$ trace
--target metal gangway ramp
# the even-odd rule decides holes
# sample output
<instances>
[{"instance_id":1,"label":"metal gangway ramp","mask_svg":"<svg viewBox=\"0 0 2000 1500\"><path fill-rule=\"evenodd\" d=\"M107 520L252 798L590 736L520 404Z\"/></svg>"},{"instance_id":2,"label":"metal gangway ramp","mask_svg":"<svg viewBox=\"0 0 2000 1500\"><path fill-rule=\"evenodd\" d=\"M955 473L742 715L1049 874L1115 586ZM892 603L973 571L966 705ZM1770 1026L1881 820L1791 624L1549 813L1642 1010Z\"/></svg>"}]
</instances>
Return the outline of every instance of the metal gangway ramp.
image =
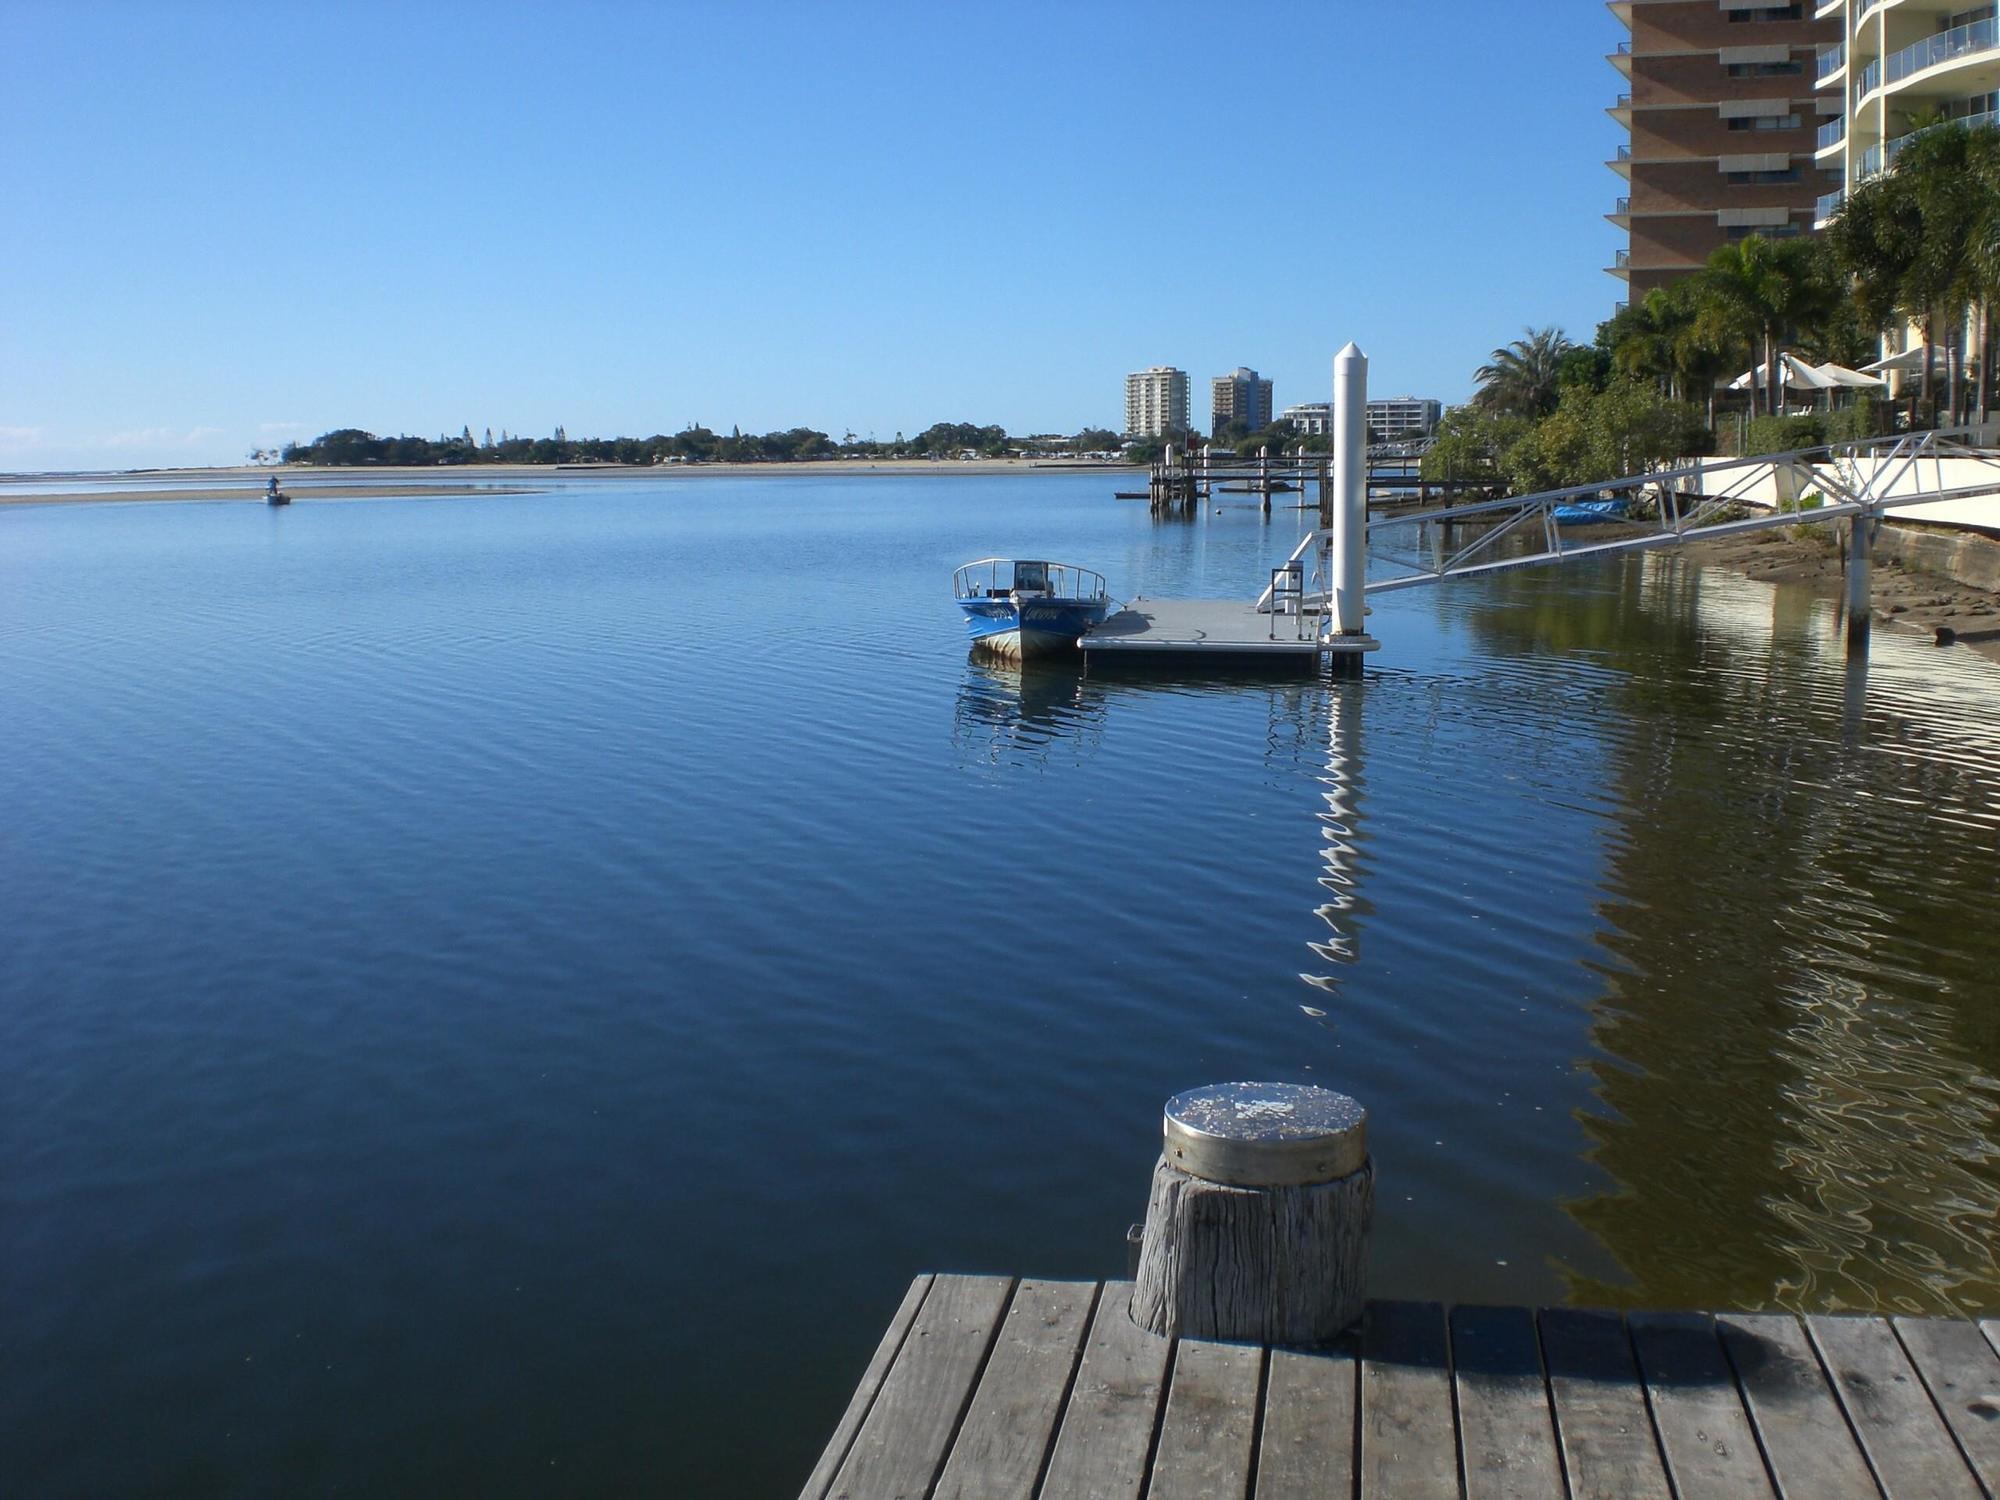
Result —
<instances>
[{"instance_id":1,"label":"metal gangway ramp","mask_svg":"<svg viewBox=\"0 0 2000 1500\"><path fill-rule=\"evenodd\" d=\"M1370 533L1407 525L1421 527L1415 547L1375 550L1374 558L1405 571L1367 580L1369 595L1527 566L1594 558L1782 527L1859 519L1849 563L1858 552L1863 571L1873 524L1886 514L1961 499L2000 495L2000 452L1970 445L1970 429L1951 429L1734 459L1705 460L1624 478L1475 503L1418 509L1369 517ZM1574 541L1558 511L1567 505L1622 498L1628 502L1623 534L1601 541ZM1333 533L1322 527L1304 535L1290 558L1309 572L1301 607L1324 612L1330 599L1323 556ZM1273 608L1268 587L1256 604L1261 611Z\"/></svg>"}]
</instances>

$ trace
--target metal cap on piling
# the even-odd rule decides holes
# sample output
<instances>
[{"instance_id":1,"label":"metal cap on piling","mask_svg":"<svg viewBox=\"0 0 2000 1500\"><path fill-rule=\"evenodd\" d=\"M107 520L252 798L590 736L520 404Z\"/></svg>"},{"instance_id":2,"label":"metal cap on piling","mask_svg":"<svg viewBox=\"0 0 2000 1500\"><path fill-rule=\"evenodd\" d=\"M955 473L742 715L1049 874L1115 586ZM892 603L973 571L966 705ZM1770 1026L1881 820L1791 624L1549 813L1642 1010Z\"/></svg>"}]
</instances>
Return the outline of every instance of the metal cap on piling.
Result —
<instances>
[{"instance_id":1,"label":"metal cap on piling","mask_svg":"<svg viewBox=\"0 0 2000 1500\"><path fill-rule=\"evenodd\" d=\"M1320 1087L1292 1084L1239 1082L1202 1087L1178 1094L1166 1103L1163 1154L1175 1168L1211 1182L1250 1187L1292 1186L1328 1182L1358 1170L1367 1161L1366 1110L1351 1097Z\"/></svg>"}]
</instances>

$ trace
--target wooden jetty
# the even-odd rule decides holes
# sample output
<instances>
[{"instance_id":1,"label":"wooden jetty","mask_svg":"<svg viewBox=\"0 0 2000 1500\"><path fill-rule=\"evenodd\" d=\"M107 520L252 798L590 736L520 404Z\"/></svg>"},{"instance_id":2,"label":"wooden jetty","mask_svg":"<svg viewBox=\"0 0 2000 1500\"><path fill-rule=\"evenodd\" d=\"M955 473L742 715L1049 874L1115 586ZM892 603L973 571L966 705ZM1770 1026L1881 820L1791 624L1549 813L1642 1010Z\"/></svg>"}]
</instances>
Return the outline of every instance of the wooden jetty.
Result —
<instances>
[{"instance_id":1,"label":"wooden jetty","mask_svg":"<svg viewBox=\"0 0 2000 1500\"><path fill-rule=\"evenodd\" d=\"M1578 1497L1981 1497L2000 1491L2000 1322L1841 1315L1642 1313L1371 1301L1354 1335L1312 1350L1155 1336L1130 1321L1131 1284L924 1274L913 1282L802 1493L804 1500L968 1500L972 1497L1243 1497Z\"/></svg>"}]
</instances>

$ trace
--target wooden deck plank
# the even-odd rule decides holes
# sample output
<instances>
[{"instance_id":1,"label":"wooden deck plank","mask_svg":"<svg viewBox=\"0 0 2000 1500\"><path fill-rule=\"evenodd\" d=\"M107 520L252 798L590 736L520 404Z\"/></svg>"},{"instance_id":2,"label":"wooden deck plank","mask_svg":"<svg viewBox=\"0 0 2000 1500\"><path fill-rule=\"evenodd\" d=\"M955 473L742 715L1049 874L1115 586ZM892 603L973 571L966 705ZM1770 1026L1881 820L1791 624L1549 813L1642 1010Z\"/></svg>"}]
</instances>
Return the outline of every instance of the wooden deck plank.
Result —
<instances>
[{"instance_id":1,"label":"wooden deck plank","mask_svg":"<svg viewBox=\"0 0 2000 1500\"><path fill-rule=\"evenodd\" d=\"M801 1492L801 1500L822 1500L836 1472L846 1457L853 1440L874 1401L935 1278L927 1274L916 1277L902 1300L817 1464Z\"/></svg>"},{"instance_id":2,"label":"wooden deck plank","mask_svg":"<svg viewBox=\"0 0 2000 1500\"><path fill-rule=\"evenodd\" d=\"M1973 1323L1955 1320L1897 1317L1891 1321L1974 1473L1989 1493L2000 1493L2000 1356Z\"/></svg>"},{"instance_id":3,"label":"wooden deck plank","mask_svg":"<svg viewBox=\"0 0 2000 1500\"><path fill-rule=\"evenodd\" d=\"M1032 1500L1078 1357L1097 1294L1096 1282L1023 1281L1018 1287L934 1494L941 1500Z\"/></svg>"},{"instance_id":4,"label":"wooden deck plank","mask_svg":"<svg viewBox=\"0 0 2000 1500\"><path fill-rule=\"evenodd\" d=\"M1369 1304L1364 1318L1360 1388L1361 1406L1360 1494L1362 1499L1405 1500L1457 1500L1460 1490L1446 1324L1442 1307L1434 1303L1382 1302Z\"/></svg>"},{"instance_id":5,"label":"wooden deck plank","mask_svg":"<svg viewBox=\"0 0 2000 1500\"><path fill-rule=\"evenodd\" d=\"M1671 1500L1672 1493L1624 1319L1615 1312L1584 1309L1543 1309L1537 1320L1568 1483L1574 1500Z\"/></svg>"},{"instance_id":6,"label":"wooden deck plank","mask_svg":"<svg viewBox=\"0 0 2000 1500\"><path fill-rule=\"evenodd\" d=\"M1717 1328L1737 1378L1777 1490L1787 1500L1813 1500L1825 1496L1875 1496L1877 1485L1816 1353L1797 1318L1788 1314L1718 1314Z\"/></svg>"},{"instance_id":7,"label":"wooden deck plank","mask_svg":"<svg viewBox=\"0 0 2000 1500\"><path fill-rule=\"evenodd\" d=\"M1176 1344L1169 1391L1147 1494L1151 1500L1241 1500L1248 1495L1264 1356L1262 1345L1182 1339Z\"/></svg>"},{"instance_id":8,"label":"wooden deck plank","mask_svg":"<svg viewBox=\"0 0 2000 1500\"><path fill-rule=\"evenodd\" d=\"M1128 1316L1132 1283L1106 1282L1099 1300L1041 1493L1044 1500L1134 1500L1144 1492L1149 1455L1160 1410L1171 1343L1136 1326Z\"/></svg>"},{"instance_id":9,"label":"wooden deck plank","mask_svg":"<svg viewBox=\"0 0 2000 1500\"><path fill-rule=\"evenodd\" d=\"M830 1500L917 1500L930 1492L987 1355L1014 1284L1009 1277L937 1276L829 1492Z\"/></svg>"},{"instance_id":10,"label":"wooden deck plank","mask_svg":"<svg viewBox=\"0 0 2000 1500\"><path fill-rule=\"evenodd\" d=\"M1816 1315L1806 1319L1806 1325L1885 1495L1892 1500L1947 1500L1952 1497L1983 1500L1983 1494L1953 1442L1941 1416L1887 1321L1878 1317Z\"/></svg>"},{"instance_id":11,"label":"wooden deck plank","mask_svg":"<svg viewBox=\"0 0 2000 1500\"><path fill-rule=\"evenodd\" d=\"M1633 1314L1628 1321L1670 1478L1682 1500L1698 1497L1768 1497L1774 1493L1730 1367L1709 1317L1698 1314Z\"/></svg>"},{"instance_id":12,"label":"wooden deck plank","mask_svg":"<svg viewBox=\"0 0 2000 1500\"><path fill-rule=\"evenodd\" d=\"M1256 1500L1322 1500L1353 1495L1355 1485L1355 1450L1357 1435L1358 1369L1352 1347L1319 1352L1273 1349L1269 1357L1255 1492Z\"/></svg>"},{"instance_id":13,"label":"wooden deck plank","mask_svg":"<svg viewBox=\"0 0 2000 1500\"><path fill-rule=\"evenodd\" d=\"M1468 1500L1533 1500L1562 1493L1563 1481L1533 1316L1524 1308L1458 1306L1449 1314L1450 1354L1457 1400L1459 1445L1464 1488Z\"/></svg>"}]
</instances>

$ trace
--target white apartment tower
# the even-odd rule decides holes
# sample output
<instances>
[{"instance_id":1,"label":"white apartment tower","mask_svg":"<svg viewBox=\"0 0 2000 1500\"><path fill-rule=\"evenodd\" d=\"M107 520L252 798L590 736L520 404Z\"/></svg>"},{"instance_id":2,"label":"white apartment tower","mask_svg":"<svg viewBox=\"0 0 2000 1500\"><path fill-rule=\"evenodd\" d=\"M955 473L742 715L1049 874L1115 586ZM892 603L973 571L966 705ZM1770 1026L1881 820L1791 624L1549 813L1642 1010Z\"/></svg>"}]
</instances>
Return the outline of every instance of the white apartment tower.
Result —
<instances>
[{"instance_id":1,"label":"white apartment tower","mask_svg":"<svg viewBox=\"0 0 2000 1500\"><path fill-rule=\"evenodd\" d=\"M1157 437L1172 431L1189 430L1189 389L1187 373L1173 367L1157 366L1127 375L1125 382L1125 437L1135 439Z\"/></svg>"},{"instance_id":2,"label":"white apartment tower","mask_svg":"<svg viewBox=\"0 0 2000 1500\"><path fill-rule=\"evenodd\" d=\"M2000 104L2000 25L1994 4L1970 5L1964 0L1829 0L1816 6L1815 17L1838 21L1839 38L1819 51L1815 68L1823 123L1817 135L1816 164L1836 176L1837 186L1818 200L1816 218L1822 224L1835 213L1846 194L1892 163L1903 144L1927 121L1940 119L1993 124Z\"/></svg>"}]
</instances>

